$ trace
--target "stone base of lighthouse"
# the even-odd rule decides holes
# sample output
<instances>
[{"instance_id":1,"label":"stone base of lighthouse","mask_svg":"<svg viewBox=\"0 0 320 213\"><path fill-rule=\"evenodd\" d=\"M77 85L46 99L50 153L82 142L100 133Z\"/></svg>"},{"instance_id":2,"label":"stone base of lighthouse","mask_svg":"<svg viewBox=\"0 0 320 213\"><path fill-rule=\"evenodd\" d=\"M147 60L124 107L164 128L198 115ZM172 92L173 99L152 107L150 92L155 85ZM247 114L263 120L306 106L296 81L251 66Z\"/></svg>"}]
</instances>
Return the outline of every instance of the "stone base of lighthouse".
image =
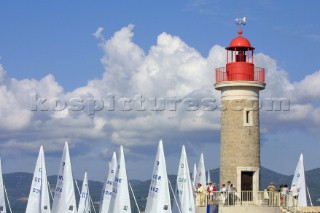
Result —
<instances>
[{"instance_id":1,"label":"stone base of lighthouse","mask_svg":"<svg viewBox=\"0 0 320 213\"><path fill-rule=\"evenodd\" d=\"M259 135L259 117L258 110L254 109L255 108L249 105L258 105L258 100L238 99L226 100L222 102L224 110L222 113L222 121L220 157L220 182L223 183L230 181L236 186L238 190L258 191L259 189L260 150Z\"/></svg>"},{"instance_id":2,"label":"stone base of lighthouse","mask_svg":"<svg viewBox=\"0 0 320 213\"><path fill-rule=\"evenodd\" d=\"M252 82L227 82L223 83L215 84L216 89L222 90L221 135L220 162L220 184L226 183L229 181L234 184L238 191L259 191L260 173L260 143L259 110L259 90L264 88L264 84Z\"/></svg>"}]
</instances>

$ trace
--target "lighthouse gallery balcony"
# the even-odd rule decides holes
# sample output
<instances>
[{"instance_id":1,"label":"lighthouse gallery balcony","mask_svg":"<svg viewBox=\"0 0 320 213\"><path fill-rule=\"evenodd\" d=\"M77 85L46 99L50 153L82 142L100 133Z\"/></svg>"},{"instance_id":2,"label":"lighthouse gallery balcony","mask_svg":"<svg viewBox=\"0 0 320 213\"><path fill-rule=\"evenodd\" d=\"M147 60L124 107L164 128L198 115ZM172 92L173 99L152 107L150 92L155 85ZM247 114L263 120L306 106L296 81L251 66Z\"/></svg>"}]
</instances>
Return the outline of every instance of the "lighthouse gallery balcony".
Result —
<instances>
[{"instance_id":1,"label":"lighthouse gallery balcony","mask_svg":"<svg viewBox=\"0 0 320 213\"><path fill-rule=\"evenodd\" d=\"M262 83L265 83L265 72L264 68L256 67L254 67L254 71L255 72L251 72L253 67L249 66L254 64L237 62L238 63L234 63L228 64L230 66L225 67L221 67L216 69L216 83L218 83L228 81L250 81ZM240 64L241 68L242 69L235 69L235 66L239 66ZM235 72L235 70L239 70L239 72ZM228 71L232 69L232 72Z\"/></svg>"}]
</instances>

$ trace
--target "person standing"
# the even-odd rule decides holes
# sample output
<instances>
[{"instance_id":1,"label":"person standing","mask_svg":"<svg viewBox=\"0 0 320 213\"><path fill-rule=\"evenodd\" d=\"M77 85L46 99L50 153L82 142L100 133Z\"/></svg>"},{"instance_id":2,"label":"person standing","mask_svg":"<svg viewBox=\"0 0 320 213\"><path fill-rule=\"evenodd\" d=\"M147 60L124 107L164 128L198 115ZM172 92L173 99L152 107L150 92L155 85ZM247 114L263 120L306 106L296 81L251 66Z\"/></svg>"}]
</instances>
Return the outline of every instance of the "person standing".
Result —
<instances>
[{"instance_id":1,"label":"person standing","mask_svg":"<svg viewBox=\"0 0 320 213\"><path fill-rule=\"evenodd\" d=\"M226 185L224 184L222 184L222 186L220 190L221 196L221 202L224 206L225 203L227 191Z\"/></svg>"},{"instance_id":2,"label":"person standing","mask_svg":"<svg viewBox=\"0 0 320 213\"><path fill-rule=\"evenodd\" d=\"M197 202L198 205L196 206L205 206L205 202L206 198L204 189L201 183L198 183L197 186L197 194L196 198Z\"/></svg>"},{"instance_id":3,"label":"person standing","mask_svg":"<svg viewBox=\"0 0 320 213\"><path fill-rule=\"evenodd\" d=\"M273 182L270 182L270 183L267 188L267 190L269 194L269 206L272 206L276 203L274 203L276 199L276 194L275 196L276 191L276 187Z\"/></svg>"},{"instance_id":4,"label":"person standing","mask_svg":"<svg viewBox=\"0 0 320 213\"><path fill-rule=\"evenodd\" d=\"M215 199L215 195L214 197L216 190L216 186L213 184L211 183L213 182L209 182L209 184L207 188L208 201L212 201L211 202Z\"/></svg>"},{"instance_id":5,"label":"person standing","mask_svg":"<svg viewBox=\"0 0 320 213\"><path fill-rule=\"evenodd\" d=\"M272 192L276 191L276 187L273 182L270 182L270 183L267 188L268 191Z\"/></svg>"},{"instance_id":6,"label":"person standing","mask_svg":"<svg viewBox=\"0 0 320 213\"><path fill-rule=\"evenodd\" d=\"M235 197L236 187L230 182L232 181L227 181L227 190L228 198L227 196L228 201L228 205L234 205Z\"/></svg>"},{"instance_id":7,"label":"person standing","mask_svg":"<svg viewBox=\"0 0 320 213\"><path fill-rule=\"evenodd\" d=\"M299 188L295 185L297 184L293 183L291 188L290 191L293 198L293 206L297 206L299 193Z\"/></svg>"},{"instance_id":8,"label":"person standing","mask_svg":"<svg viewBox=\"0 0 320 213\"><path fill-rule=\"evenodd\" d=\"M287 184L284 184L281 191L281 205L286 205L286 198L289 192L289 190Z\"/></svg>"}]
</instances>

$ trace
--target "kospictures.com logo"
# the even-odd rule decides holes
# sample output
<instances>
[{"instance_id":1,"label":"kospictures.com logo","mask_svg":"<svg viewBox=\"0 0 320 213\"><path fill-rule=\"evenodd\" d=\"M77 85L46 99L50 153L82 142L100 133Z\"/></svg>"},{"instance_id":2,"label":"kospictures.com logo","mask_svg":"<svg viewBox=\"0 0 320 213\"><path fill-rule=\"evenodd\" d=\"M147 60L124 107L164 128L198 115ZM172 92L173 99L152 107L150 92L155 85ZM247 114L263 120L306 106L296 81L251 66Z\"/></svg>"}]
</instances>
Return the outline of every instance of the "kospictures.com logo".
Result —
<instances>
[{"instance_id":1,"label":"kospictures.com logo","mask_svg":"<svg viewBox=\"0 0 320 213\"><path fill-rule=\"evenodd\" d=\"M83 111L89 115L93 115L97 112L105 110L106 111L176 111L180 110L191 111L196 111L200 110L207 111L222 110L220 111L231 110L241 111L245 109L258 110L264 109L267 111L290 111L290 102L288 98L267 98L263 100L249 99L230 100L228 105L222 103L213 97L200 98L186 97L185 98L173 97L166 98L160 97L144 97L141 95L136 95L132 97L124 97L118 98L114 95L109 95L102 98L90 98L88 97L84 98L76 97L67 99L63 98L48 98L42 97L35 93L30 95L30 111L61 111L65 110L74 111Z\"/></svg>"}]
</instances>

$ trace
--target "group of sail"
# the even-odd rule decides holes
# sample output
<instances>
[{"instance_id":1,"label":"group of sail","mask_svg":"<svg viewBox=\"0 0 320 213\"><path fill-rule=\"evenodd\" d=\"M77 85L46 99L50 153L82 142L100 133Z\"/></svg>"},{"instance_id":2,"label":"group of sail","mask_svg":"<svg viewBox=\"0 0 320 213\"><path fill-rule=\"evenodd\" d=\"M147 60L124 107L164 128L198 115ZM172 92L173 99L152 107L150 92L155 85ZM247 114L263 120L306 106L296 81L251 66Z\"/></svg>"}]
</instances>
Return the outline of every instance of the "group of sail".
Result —
<instances>
[{"instance_id":1,"label":"group of sail","mask_svg":"<svg viewBox=\"0 0 320 213\"><path fill-rule=\"evenodd\" d=\"M92 202L89 191L87 171L85 173L81 191L79 191L80 197L78 209L76 205L76 199L68 143L66 142L64 147L51 208L50 203L50 199L43 147L41 145L35 168L26 210L26 213L59 213L63 212L78 213L90 213L92 208ZM154 165L146 206L145 213L195 213L195 204L193 195L194 191L194 181L204 177L205 172L203 159L203 155L201 155L197 173L200 174L191 180L186 152L184 145L182 148L177 179L177 184L174 193L176 200L175 205L171 205L169 182L167 174L165 157L164 153L162 140L160 140ZM120 146L118 158L116 153L114 152L109 163L109 169L103 187L100 202L99 213L131 213L131 207L125 161L123 147Z\"/></svg>"},{"instance_id":2,"label":"group of sail","mask_svg":"<svg viewBox=\"0 0 320 213\"><path fill-rule=\"evenodd\" d=\"M206 173L203 154L201 154L198 166L194 165L192 178L190 174L185 146L182 146L181 154L176 183L176 188L173 194L175 203L171 204L169 185L170 183L167 175L166 164L162 140L160 140L154 165L146 206L145 213L195 213L195 204L194 195L196 183L201 183L204 187L210 180L210 172ZM26 209L26 213L59 213L63 212L67 213L90 213L93 206L89 191L88 178L87 172L85 172L81 193L79 189L80 198L78 208L76 205L76 199L68 143L66 142L64 147L62 156L51 208L48 184L43 147L40 147L39 154L37 159ZM99 213L131 213L131 205L130 203L128 183L123 147L120 146L118 158L115 152L114 152L110 161L107 175L103 187L100 202ZM301 154L294 176L292 183L297 185L300 190L298 204L300 206L306 206L307 204L305 179L303 161L303 155ZM1 166L1 158L0 160L0 213L6 213L5 196L5 189L3 184Z\"/></svg>"}]
</instances>

